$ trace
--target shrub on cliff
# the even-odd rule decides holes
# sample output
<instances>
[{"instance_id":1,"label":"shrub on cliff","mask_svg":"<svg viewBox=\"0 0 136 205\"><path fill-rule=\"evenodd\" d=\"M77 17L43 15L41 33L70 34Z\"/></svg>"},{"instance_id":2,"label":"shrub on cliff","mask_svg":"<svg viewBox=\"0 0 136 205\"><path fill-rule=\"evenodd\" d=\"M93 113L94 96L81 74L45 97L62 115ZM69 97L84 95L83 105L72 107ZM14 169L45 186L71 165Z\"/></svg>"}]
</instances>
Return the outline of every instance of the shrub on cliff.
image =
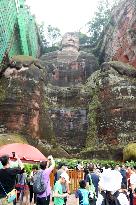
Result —
<instances>
[{"instance_id":1,"label":"shrub on cliff","mask_svg":"<svg viewBox=\"0 0 136 205\"><path fill-rule=\"evenodd\" d=\"M98 3L97 9L95 13L93 18L87 23L88 31L89 36L90 34L90 44L93 45L97 45L98 41L102 34L106 25L111 21L111 18L112 10L119 1L117 0L113 0L112 2L108 0L99 0Z\"/></svg>"},{"instance_id":2,"label":"shrub on cliff","mask_svg":"<svg viewBox=\"0 0 136 205\"><path fill-rule=\"evenodd\" d=\"M123 160L125 161L129 161L133 160L136 161L136 143L133 143L129 144L124 148L123 153Z\"/></svg>"}]
</instances>

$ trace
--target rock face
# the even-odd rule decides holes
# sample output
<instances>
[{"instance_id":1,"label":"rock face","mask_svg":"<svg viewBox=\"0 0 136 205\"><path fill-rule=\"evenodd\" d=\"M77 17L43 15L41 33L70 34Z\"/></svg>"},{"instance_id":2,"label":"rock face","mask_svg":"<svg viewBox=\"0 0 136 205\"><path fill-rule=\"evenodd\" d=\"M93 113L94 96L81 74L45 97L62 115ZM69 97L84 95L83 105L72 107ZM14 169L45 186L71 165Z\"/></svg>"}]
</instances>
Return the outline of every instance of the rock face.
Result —
<instances>
[{"instance_id":1,"label":"rock face","mask_svg":"<svg viewBox=\"0 0 136 205\"><path fill-rule=\"evenodd\" d=\"M39 60L31 57L25 56L15 56L11 61L7 69L6 68L0 80L0 144L15 142L29 143L34 146L38 148L46 155L50 154L52 149L52 153L57 153L56 149L59 148L61 155L66 156L66 154L59 146L59 145L54 148L56 142L54 138L54 134L52 129L52 125L49 117L45 110L45 103L44 88L46 84L46 74L45 70L41 65Z\"/></svg>"},{"instance_id":2,"label":"rock face","mask_svg":"<svg viewBox=\"0 0 136 205\"><path fill-rule=\"evenodd\" d=\"M135 0L124 0L119 3L119 4L115 9L113 12L112 18L111 19L105 30L105 33L101 50L101 56L103 59L103 61L112 61L110 60L125 62L123 63L128 63L133 66L136 67L136 5Z\"/></svg>"},{"instance_id":3,"label":"rock face","mask_svg":"<svg viewBox=\"0 0 136 205\"><path fill-rule=\"evenodd\" d=\"M0 123L4 133L18 133L24 135L29 143L34 145L47 155L49 153L55 154L55 156L70 156L75 155L80 152L85 145L87 134L87 113L88 99L87 95L82 88L85 81L98 67L97 60L93 55L78 51L79 47L79 40L74 33L69 33L64 36L62 43L62 49L59 51L41 57L41 58L44 69L40 64L38 60L21 56L14 57L8 68L4 71L3 76L0 80L1 91L0 110Z\"/></svg>"},{"instance_id":4,"label":"rock face","mask_svg":"<svg viewBox=\"0 0 136 205\"><path fill-rule=\"evenodd\" d=\"M108 158L115 159L122 159L122 151L123 147L129 143L130 141L134 142L136 139L136 120L135 116L136 112L136 81L135 77L130 76L133 74L135 76L136 72L135 68L128 65L129 64L124 64L120 62L116 62L112 61L113 62L104 63L97 77L97 83L95 86L95 90L93 94L93 98L90 104L89 120L88 139L87 143L88 147L86 154L90 152L89 156L99 158L105 158L106 155L108 155ZM124 75L124 70L126 71Z\"/></svg>"},{"instance_id":5,"label":"rock face","mask_svg":"<svg viewBox=\"0 0 136 205\"><path fill-rule=\"evenodd\" d=\"M41 118L40 115L42 108L43 84L43 80L44 76L43 71L38 68L34 63L34 59L30 57L25 57L22 60L20 56L19 59L15 59L11 64L5 71L2 78L0 80L0 125L3 129L3 132L8 132L21 133L24 135L31 136L31 138L40 138L40 126L39 128Z\"/></svg>"}]
</instances>

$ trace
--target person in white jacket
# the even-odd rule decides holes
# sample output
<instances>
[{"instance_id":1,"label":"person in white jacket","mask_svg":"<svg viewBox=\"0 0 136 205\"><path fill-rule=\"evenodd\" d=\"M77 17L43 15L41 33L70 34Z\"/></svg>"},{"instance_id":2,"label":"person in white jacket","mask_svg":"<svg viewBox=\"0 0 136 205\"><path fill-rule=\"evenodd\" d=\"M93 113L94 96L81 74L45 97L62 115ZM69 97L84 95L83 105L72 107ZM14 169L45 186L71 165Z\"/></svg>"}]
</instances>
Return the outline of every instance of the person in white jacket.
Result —
<instances>
[{"instance_id":1,"label":"person in white jacket","mask_svg":"<svg viewBox=\"0 0 136 205\"><path fill-rule=\"evenodd\" d=\"M104 171L101 175L101 177L99 183L99 187L101 191L100 192L98 195L97 202L96 200L96 205L103 205L107 204L104 202L108 201L109 204L117 204L115 203L122 205L129 205L129 202L127 197L124 192L123 194L121 191L121 188L122 176L119 171L113 170L104 170Z\"/></svg>"}]
</instances>

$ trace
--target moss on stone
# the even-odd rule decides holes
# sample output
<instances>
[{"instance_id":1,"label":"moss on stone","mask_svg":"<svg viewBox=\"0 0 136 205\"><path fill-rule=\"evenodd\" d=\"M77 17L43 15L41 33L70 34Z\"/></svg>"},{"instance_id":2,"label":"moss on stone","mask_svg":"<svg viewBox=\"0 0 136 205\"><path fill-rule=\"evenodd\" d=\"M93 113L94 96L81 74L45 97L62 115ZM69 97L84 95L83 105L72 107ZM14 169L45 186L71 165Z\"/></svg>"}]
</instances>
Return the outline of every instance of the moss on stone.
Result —
<instances>
[{"instance_id":1,"label":"moss on stone","mask_svg":"<svg viewBox=\"0 0 136 205\"><path fill-rule=\"evenodd\" d=\"M31 56L19 55L16 56L14 56L11 58L13 61L22 62L26 61L30 62L35 60L39 60Z\"/></svg>"},{"instance_id":2,"label":"moss on stone","mask_svg":"<svg viewBox=\"0 0 136 205\"><path fill-rule=\"evenodd\" d=\"M0 79L0 103L4 101L6 99L7 91L7 79L3 77L3 78Z\"/></svg>"},{"instance_id":3,"label":"moss on stone","mask_svg":"<svg viewBox=\"0 0 136 205\"><path fill-rule=\"evenodd\" d=\"M132 143L131 143L125 146L125 148L123 150L123 159L124 161L128 160L128 161L132 160L136 160L136 142Z\"/></svg>"},{"instance_id":4,"label":"moss on stone","mask_svg":"<svg viewBox=\"0 0 136 205\"><path fill-rule=\"evenodd\" d=\"M95 80L95 88L93 84L93 88L90 89L90 94L92 97L91 101L89 105L88 119L88 123L89 125L87 133L86 145L85 149L94 150L97 145L97 120L98 108L99 108L101 104L99 100L99 78L99 74Z\"/></svg>"},{"instance_id":5,"label":"moss on stone","mask_svg":"<svg viewBox=\"0 0 136 205\"><path fill-rule=\"evenodd\" d=\"M6 133L4 134L0 134L0 146L7 144L16 143L23 143L28 144L28 143L24 136L20 134Z\"/></svg>"},{"instance_id":6,"label":"moss on stone","mask_svg":"<svg viewBox=\"0 0 136 205\"><path fill-rule=\"evenodd\" d=\"M0 86L0 103L4 101L6 97L5 91L1 85Z\"/></svg>"}]
</instances>

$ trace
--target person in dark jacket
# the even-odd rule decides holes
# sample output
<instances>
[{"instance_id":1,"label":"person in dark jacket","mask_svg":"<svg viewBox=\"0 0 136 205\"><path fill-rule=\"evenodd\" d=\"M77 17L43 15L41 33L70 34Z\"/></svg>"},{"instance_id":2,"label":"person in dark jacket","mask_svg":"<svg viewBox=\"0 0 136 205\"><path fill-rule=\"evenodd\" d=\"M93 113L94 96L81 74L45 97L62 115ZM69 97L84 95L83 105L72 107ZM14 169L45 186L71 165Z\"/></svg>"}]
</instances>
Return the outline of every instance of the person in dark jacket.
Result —
<instances>
[{"instance_id":1,"label":"person in dark jacket","mask_svg":"<svg viewBox=\"0 0 136 205\"><path fill-rule=\"evenodd\" d=\"M92 182L95 188L96 196L98 196L98 190L99 176L95 173L95 169L94 164L90 164L88 167L89 172L86 177L87 187L91 184L90 180L90 176L91 176Z\"/></svg>"},{"instance_id":2,"label":"person in dark jacket","mask_svg":"<svg viewBox=\"0 0 136 205\"><path fill-rule=\"evenodd\" d=\"M11 192L15 187L15 183L17 174L21 174L22 172L23 167L23 163L21 161L18 156L15 156L18 162L19 166L20 167L14 168L10 168L10 160L8 155L3 155L0 159L1 163L3 166L2 170L1 168L0 171L0 204L5 204L6 194L7 193ZM12 202L11 204L13 204Z\"/></svg>"},{"instance_id":3,"label":"person in dark jacket","mask_svg":"<svg viewBox=\"0 0 136 205\"><path fill-rule=\"evenodd\" d=\"M126 170L124 165L122 165L120 171L120 172L122 176L122 185L123 183L126 187L127 189L127 179Z\"/></svg>"}]
</instances>

